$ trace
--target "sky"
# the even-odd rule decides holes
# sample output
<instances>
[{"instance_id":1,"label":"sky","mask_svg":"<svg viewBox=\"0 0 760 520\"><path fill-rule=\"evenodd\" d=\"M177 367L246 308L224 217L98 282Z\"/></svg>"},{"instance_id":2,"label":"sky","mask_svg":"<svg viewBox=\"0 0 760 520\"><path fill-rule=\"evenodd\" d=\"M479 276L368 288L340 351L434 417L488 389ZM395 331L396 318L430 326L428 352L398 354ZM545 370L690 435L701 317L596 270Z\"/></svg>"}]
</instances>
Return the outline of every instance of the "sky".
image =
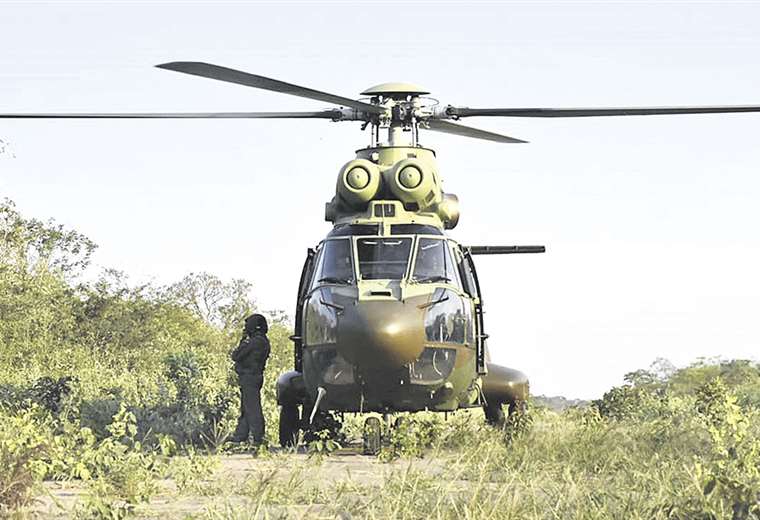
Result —
<instances>
[{"instance_id":1,"label":"sky","mask_svg":"<svg viewBox=\"0 0 760 520\"><path fill-rule=\"evenodd\" d=\"M386 81L407 81L422 85L444 103L474 107L573 107L760 104L760 2L470 2L84 3L0 2L0 112L93 111L209 111L322 110L330 106L290 96L182 75L152 67L167 61L207 61L358 99L366 87ZM494 360L528 373L534 393L591 399L662 356L681 367L701 357L757 358L760 351L760 143L760 114L562 119L469 118L467 124L528 140L530 145L500 144L426 132L421 143L436 150L445 190L460 196L463 217L451 236L467 245L546 244L547 254L476 258L483 290L490 349ZM316 245L331 228L323 219L324 203L332 199L338 168L370 140L357 124L322 121L83 121L1 120L0 138L9 144L0 159L0 197L10 197L25 215L51 219L82 232L99 244L94 266L121 269L135 282L171 283L194 271L251 280L260 308L292 310L305 250Z\"/></svg>"}]
</instances>

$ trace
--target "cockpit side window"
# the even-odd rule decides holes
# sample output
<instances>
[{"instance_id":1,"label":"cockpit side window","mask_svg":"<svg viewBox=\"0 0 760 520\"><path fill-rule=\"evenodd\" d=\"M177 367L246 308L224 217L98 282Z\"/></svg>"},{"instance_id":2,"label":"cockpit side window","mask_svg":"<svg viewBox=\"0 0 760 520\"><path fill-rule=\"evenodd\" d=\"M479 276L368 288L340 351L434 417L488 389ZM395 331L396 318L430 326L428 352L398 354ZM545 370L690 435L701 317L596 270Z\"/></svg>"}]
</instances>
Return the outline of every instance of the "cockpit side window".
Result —
<instances>
[{"instance_id":1,"label":"cockpit side window","mask_svg":"<svg viewBox=\"0 0 760 520\"><path fill-rule=\"evenodd\" d=\"M447 246L450 256L451 263L454 274L452 282L456 287L463 291L464 291L464 285L465 283L458 268L459 258L459 248L457 244L452 241L448 241Z\"/></svg>"},{"instance_id":2,"label":"cockpit side window","mask_svg":"<svg viewBox=\"0 0 760 520\"><path fill-rule=\"evenodd\" d=\"M351 250L351 241L348 239L333 239L324 241L321 249L312 287L327 283L342 284L352 284L354 281L354 273Z\"/></svg>"},{"instance_id":3,"label":"cockpit side window","mask_svg":"<svg viewBox=\"0 0 760 520\"><path fill-rule=\"evenodd\" d=\"M457 254L458 267L460 275L462 279L465 292L470 296L474 298L480 298L479 290L473 263L472 262L472 258L464 253L463 251L459 250Z\"/></svg>"},{"instance_id":4,"label":"cockpit side window","mask_svg":"<svg viewBox=\"0 0 760 520\"><path fill-rule=\"evenodd\" d=\"M447 241L441 239L427 238L419 238L418 243L416 260L412 276L412 280L419 283L449 282L455 285L459 284L456 268L449 249Z\"/></svg>"},{"instance_id":5,"label":"cockpit side window","mask_svg":"<svg viewBox=\"0 0 760 520\"><path fill-rule=\"evenodd\" d=\"M400 280L405 276L411 251L412 238L378 238L360 238L356 240L360 275L362 279L389 279Z\"/></svg>"}]
</instances>

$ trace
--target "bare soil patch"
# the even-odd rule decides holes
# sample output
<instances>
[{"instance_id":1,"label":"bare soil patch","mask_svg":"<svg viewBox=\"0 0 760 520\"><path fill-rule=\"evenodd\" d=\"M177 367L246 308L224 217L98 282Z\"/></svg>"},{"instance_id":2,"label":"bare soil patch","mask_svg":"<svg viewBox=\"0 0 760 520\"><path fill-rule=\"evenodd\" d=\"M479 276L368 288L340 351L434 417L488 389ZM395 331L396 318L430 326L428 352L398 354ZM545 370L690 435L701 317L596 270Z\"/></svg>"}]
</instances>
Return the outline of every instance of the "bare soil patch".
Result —
<instances>
[{"instance_id":1,"label":"bare soil patch","mask_svg":"<svg viewBox=\"0 0 760 520\"><path fill-rule=\"evenodd\" d=\"M237 517L241 511L249 511L250 517L325 518L337 517L334 511L327 512L329 490L344 489L346 493L361 493L363 489L381 486L391 474L413 469L434 475L441 472L441 462L428 458L381 463L375 456L362 455L358 448L344 448L321 458L302 453L275 452L270 456L258 457L248 454L220 455L218 465L212 476L198 481L188 488L180 490L172 479L159 481L160 490L148 503L137 505L134 517L170 519L200 516L216 518ZM87 485L80 481L64 482L44 482L33 507L27 512L31 518L72 518L78 503L87 499ZM265 506L260 495L267 493Z\"/></svg>"}]
</instances>

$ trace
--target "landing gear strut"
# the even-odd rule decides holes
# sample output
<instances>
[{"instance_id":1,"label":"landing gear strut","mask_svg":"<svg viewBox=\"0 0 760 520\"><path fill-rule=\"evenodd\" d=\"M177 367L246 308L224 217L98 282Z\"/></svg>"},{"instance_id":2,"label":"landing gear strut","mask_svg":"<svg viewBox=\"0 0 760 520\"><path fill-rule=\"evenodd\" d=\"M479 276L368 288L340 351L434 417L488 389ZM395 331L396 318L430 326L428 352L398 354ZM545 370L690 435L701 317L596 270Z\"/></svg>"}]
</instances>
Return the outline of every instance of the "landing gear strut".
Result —
<instances>
[{"instance_id":1,"label":"landing gear strut","mask_svg":"<svg viewBox=\"0 0 760 520\"><path fill-rule=\"evenodd\" d=\"M363 431L363 453L366 455L376 455L381 450L382 432L382 428L380 418L372 416L365 419Z\"/></svg>"},{"instance_id":2,"label":"landing gear strut","mask_svg":"<svg viewBox=\"0 0 760 520\"><path fill-rule=\"evenodd\" d=\"M486 422L490 425L500 429L503 428L506 423L506 417L501 403L495 402L491 402L483 406Z\"/></svg>"},{"instance_id":3,"label":"landing gear strut","mask_svg":"<svg viewBox=\"0 0 760 520\"><path fill-rule=\"evenodd\" d=\"M500 429L503 429L506 425L508 416L511 416L516 413L525 413L527 404L526 401L513 401L506 403L508 410L508 414L505 414L503 404L495 402L489 403L483 406L486 422L490 425Z\"/></svg>"}]
</instances>

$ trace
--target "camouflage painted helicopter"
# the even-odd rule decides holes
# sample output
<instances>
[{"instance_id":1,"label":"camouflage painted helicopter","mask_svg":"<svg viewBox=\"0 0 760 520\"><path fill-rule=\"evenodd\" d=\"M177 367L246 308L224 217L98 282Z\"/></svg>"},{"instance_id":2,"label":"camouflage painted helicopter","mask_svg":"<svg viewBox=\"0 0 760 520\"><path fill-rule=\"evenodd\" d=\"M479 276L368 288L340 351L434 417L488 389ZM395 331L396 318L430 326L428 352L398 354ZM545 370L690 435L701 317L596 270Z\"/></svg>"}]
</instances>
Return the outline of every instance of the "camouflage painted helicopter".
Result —
<instances>
[{"instance_id":1,"label":"camouflage painted helicopter","mask_svg":"<svg viewBox=\"0 0 760 520\"><path fill-rule=\"evenodd\" d=\"M179 72L312 99L337 106L327 110L309 112L0 114L0 118L307 118L363 122L362 129L370 128L370 144L339 170L335 197L326 205L325 218L334 227L315 249L309 249L302 271L296 303L294 340L294 370L282 374L277 381L281 444L293 444L300 430L327 412L358 412L443 411L483 407L487 422L500 425L505 419L504 407L513 412L527 399L530 387L524 373L490 362L483 316L483 298L472 256L480 254L544 253L544 246L463 246L446 235L459 221L458 197L443 191L434 151L420 145L419 130L423 129L504 143L525 143L515 138L450 122L472 116L525 117L574 117L759 112L760 106L597 108L469 108L438 104L421 87L404 83L386 83L369 88L356 100L232 69L199 62L171 62L157 67ZM365 425L365 446L377 447L381 433L380 420L372 415Z\"/></svg>"}]
</instances>

